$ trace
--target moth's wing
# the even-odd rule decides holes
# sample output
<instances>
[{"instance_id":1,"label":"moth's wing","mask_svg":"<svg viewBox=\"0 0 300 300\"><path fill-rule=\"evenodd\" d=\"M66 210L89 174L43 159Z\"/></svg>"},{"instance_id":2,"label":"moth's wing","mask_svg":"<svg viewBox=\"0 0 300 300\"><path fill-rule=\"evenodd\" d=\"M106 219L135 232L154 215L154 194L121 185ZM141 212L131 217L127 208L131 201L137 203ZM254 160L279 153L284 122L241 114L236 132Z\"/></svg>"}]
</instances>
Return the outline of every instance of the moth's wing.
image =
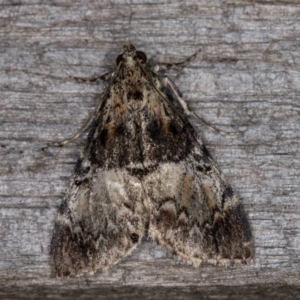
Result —
<instances>
[{"instance_id":1,"label":"moth's wing","mask_svg":"<svg viewBox=\"0 0 300 300\"><path fill-rule=\"evenodd\" d=\"M157 155L157 159L161 161L153 172L144 177L143 186L148 197L150 215L149 234L161 244L166 246L170 251L197 266L203 260L221 264L240 263L250 263L253 256L253 245L251 231L246 214L241 203L217 167L201 140L196 138L193 129L186 117L182 115L185 109L181 104L180 93L176 88L174 84L167 80L162 101L169 125L174 130L160 130L161 135L160 140L165 140L172 146L172 140L175 144L168 151L173 152L173 156ZM150 145L155 136L145 131L145 139Z\"/></svg>"},{"instance_id":2,"label":"moth's wing","mask_svg":"<svg viewBox=\"0 0 300 300\"><path fill-rule=\"evenodd\" d=\"M104 268L116 262L134 249L141 239L145 231L145 211L141 202L142 196L141 182L137 178L130 175L124 170L91 170L87 163L79 160L68 190L59 210L56 220L53 235L51 250L53 257L53 265L56 276L80 275L86 272L92 272L100 268Z\"/></svg>"},{"instance_id":3,"label":"moth's wing","mask_svg":"<svg viewBox=\"0 0 300 300\"><path fill-rule=\"evenodd\" d=\"M159 165L156 171L146 176L143 185L149 198L150 214L149 235L162 245L166 246L173 253L196 265L200 264L202 260L226 264L243 262L250 263L253 255L253 247L250 227L241 203L209 157L205 156L197 146L185 160L178 163L164 163Z\"/></svg>"}]
</instances>

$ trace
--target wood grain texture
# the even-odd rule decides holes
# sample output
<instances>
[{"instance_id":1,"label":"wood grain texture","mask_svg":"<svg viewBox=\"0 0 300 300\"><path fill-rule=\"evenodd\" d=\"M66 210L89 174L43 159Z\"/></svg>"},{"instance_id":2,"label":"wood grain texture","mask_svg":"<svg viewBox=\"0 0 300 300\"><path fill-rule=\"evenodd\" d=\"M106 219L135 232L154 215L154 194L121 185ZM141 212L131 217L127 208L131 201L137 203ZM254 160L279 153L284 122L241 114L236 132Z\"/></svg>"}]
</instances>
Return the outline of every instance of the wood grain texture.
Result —
<instances>
[{"instance_id":1,"label":"wood grain texture","mask_svg":"<svg viewBox=\"0 0 300 300\"><path fill-rule=\"evenodd\" d=\"M123 295L123 299L138 291L150 299L173 293L177 299L183 299L188 295L223 295L225 299L241 294L270 296L294 299L299 294L300 268L300 138L300 77L299 73L300 51L300 7L297 1L272 0L264 1L208 1L110 1L4 1L0 3L0 141L0 279L1 293L16 298L21 295L54 295L63 294L66 299L74 297L67 289L87 291L86 298L96 295ZM56 211L62 199L77 158L85 142L84 136L64 149L55 158L58 148L41 149L46 143L66 139L76 132L98 102L105 83L79 84L67 76L89 77L114 70L116 56L122 52L122 45L130 43L145 53L151 61L177 62L202 49L195 60L187 66L168 73L181 90L191 109L204 118L212 125L223 130L243 132L240 136L234 137L217 135L200 126L196 118L191 121L237 193L242 198L251 223L255 240L255 260L251 266L217 267L205 264L196 269L176 260L164 250L147 240L130 256L108 270L86 278L57 280L51 276L49 262L49 248ZM157 293L151 295L153 285Z\"/></svg>"}]
</instances>

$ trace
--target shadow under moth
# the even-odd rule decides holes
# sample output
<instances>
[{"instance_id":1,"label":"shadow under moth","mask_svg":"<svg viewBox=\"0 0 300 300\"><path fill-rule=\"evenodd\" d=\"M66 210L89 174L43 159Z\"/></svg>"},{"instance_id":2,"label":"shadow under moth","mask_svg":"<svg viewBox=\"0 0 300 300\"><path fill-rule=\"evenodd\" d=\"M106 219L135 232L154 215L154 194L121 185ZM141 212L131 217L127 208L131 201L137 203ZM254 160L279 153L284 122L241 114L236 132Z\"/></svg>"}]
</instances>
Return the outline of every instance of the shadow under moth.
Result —
<instances>
[{"instance_id":1,"label":"shadow under moth","mask_svg":"<svg viewBox=\"0 0 300 300\"><path fill-rule=\"evenodd\" d=\"M254 250L251 231L243 206L220 171L203 143L197 136L187 117L190 112L179 90L169 78L158 74L159 65L152 69L146 67L146 55L129 44L117 59L117 68L110 76L110 82L102 94L101 101L86 126L91 126L86 145L77 162L67 190L58 212L52 238L51 249L53 272L57 277L70 276L78 276L109 267L133 251L146 233L160 245L167 248L171 253L196 266L205 261L222 265L232 265L242 263L251 263Z\"/></svg>"}]
</instances>

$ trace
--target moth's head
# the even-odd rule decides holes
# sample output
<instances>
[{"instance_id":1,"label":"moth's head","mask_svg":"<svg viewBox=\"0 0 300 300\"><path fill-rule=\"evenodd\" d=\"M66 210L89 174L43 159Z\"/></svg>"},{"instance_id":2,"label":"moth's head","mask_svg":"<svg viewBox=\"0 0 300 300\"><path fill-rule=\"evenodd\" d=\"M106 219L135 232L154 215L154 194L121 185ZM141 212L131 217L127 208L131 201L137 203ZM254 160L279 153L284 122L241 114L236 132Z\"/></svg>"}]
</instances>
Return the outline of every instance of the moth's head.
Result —
<instances>
[{"instance_id":1,"label":"moth's head","mask_svg":"<svg viewBox=\"0 0 300 300\"><path fill-rule=\"evenodd\" d=\"M147 60L147 57L145 53L141 51L136 51L135 47L134 46L130 44L131 45L124 45L123 50L124 48L124 52L117 57L116 62L116 63L118 67L120 63L133 63L134 61L138 61L143 64L145 64Z\"/></svg>"}]
</instances>

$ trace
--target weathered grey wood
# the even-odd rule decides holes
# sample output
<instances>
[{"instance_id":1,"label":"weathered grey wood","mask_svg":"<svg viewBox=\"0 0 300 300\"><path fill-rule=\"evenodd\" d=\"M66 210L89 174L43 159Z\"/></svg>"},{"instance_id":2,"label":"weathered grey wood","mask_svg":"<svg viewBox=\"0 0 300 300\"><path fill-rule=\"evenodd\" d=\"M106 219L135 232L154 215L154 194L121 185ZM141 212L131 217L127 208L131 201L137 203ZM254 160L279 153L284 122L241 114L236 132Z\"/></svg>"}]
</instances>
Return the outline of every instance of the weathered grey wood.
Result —
<instances>
[{"instance_id":1,"label":"weathered grey wood","mask_svg":"<svg viewBox=\"0 0 300 300\"><path fill-rule=\"evenodd\" d=\"M74 297L65 290L85 289L86 298L120 295L126 300L133 293L144 295L145 299L163 298L171 293L179 299L209 295L233 298L243 294L255 299L256 295L295 299L300 278L300 157L299 153L300 107L300 77L299 73L300 51L300 8L298 0L292 1L234 1L156 1L99 1L27 1L19 2L1 0L0 5L0 151L0 296L9 295L13 298L45 295ZM196 118L191 120L228 179L243 200L252 225L256 248L255 260L251 266L217 267L205 264L196 269L174 259L148 239L130 256L108 270L85 278L57 280L51 277L49 263L49 247L56 210L62 198L76 160L85 142L84 137L64 149L55 157L58 150L54 148L41 151L47 142L61 140L74 134L96 105L104 84L77 84L65 74L86 77L114 70L116 56L122 52L122 45L132 43L155 61L178 62L201 48L202 52L185 68L170 72L170 76L180 88L192 109L214 126L224 130L241 131L242 135L235 137L217 135L200 126ZM169 286L155 289L155 295L151 286Z\"/></svg>"}]
</instances>

